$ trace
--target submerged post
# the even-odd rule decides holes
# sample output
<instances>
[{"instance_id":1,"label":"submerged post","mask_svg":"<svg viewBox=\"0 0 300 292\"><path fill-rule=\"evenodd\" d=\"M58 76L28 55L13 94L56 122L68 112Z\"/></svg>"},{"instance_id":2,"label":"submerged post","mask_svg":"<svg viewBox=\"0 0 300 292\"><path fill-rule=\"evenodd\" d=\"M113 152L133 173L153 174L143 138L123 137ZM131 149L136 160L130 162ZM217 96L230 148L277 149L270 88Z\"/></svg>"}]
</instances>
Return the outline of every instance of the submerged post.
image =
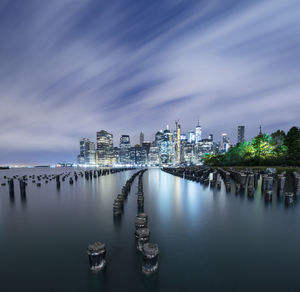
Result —
<instances>
[{"instance_id":1,"label":"submerged post","mask_svg":"<svg viewBox=\"0 0 300 292\"><path fill-rule=\"evenodd\" d=\"M89 259L89 265L91 270L96 272L101 270L105 267L106 263L105 257L106 255L106 248L104 243L100 242L96 242L94 243L89 245L87 251L87 252Z\"/></svg>"},{"instance_id":2,"label":"submerged post","mask_svg":"<svg viewBox=\"0 0 300 292\"><path fill-rule=\"evenodd\" d=\"M288 205L292 204L294 201L294 194L291 192L285 192L284 196L285 204Z\"/></svg>"},{"instance_id":3,"label":"submerged post","mask_svg":"<svg viewBox=\"0 0 300 292\"><path fill-rule=\"evenodd\" d=\"M286 181L286 177L283 175L278 175L277 182L277 188L278 194L282 193L284 190L285 183Z\"/></svg>"},{"instance_id":4,"label":"submerged post","mask_svg":"<svg viewBox=\"0 0 300 292\"><path fill-rule=\"evenodd\" d=\"M14 183L13 179L9 179L8 182L9 192L10 196L14 196Z\"/></svg>"},{"instance_id":5,"label":"submerged post","mask_svg":"<svg viewBox=\"0 0 300 292\"><path fill-rule=\"evenodd\" d=\"M147 218L141 217L137 217L135 223L135 228L136 230L142 228L147 228Z\"/></svg>"},{"instance_id":6,"label":"submerged post","mask_svg":"<svg viewBox=\"0 0 300 292\"><path fill-rule=\"evenodd\" d=\"M138 205L138 209L139 207L140 209L144 207L144 197L141 193L140 195L139 193L137 201Z\"/></svg>"},{"instance_id":7,"label":"submerged post","mask_svg":"<svg viewBox=\"0 0 300 292\"><path fill-rule=\"evenodd\" d=\"M297 175L295 178L295 194L298 196L300 196L300 175Z\"/></svg>"},{"instance_id":8,"label":"submerged post","mask_svg":"<svg viewBox=\"0 0 300 292\"><path fill-rule=\"evenodd\" d=\"M58 190L60 187L60 178L58 174L56 177L56 186Z\"/></svg>"},{"instance_id":9,"label":"submerged post","mask_svg":"<svg viewBox=\"0 0 300 292\"><path fill-rule=\"evenodd\" d=\"M155 243L145 243L143 247L143 252L142 271L143 273L148 274L154 273L158 268L158 258L159 252L158 245Z\"/></svg>"},{"instance_id":10,"label":"submerged post","mask_svg":"<svg viewBox=\"0 0 300 292\"><path fill-rule=\"evenodd\" d=\"M141 220L145 220L146 224L148 223L148 215L145 213L138 213L136 216L136 218L145 218Z\"/></svg>"},{"instance_id":11,"label":"submerged post","mask_svg":"<svg viewBox=\"0 0 300 292\"><path fill-rule=\"evenodd\" d=\"M26 185L26 184L24 180L22 180L24 179L20 180L19 185L20 183L20 191L21 197L25 197L26 195L26 187L25 189Z\"/></svg>"},{"instance_id":12,"label":"submerged post","mask_svg":"<svg viewBox=\"0 0 300 292\"><path fill-rule=\"evenodd\" d=\"M143 247L145 243L149 242L150 235L150 231L149 228L140 228L142 229L138 229L135 231L136 245L136 246L139 251L143 251Z\"/></svg>"}]
</instances>

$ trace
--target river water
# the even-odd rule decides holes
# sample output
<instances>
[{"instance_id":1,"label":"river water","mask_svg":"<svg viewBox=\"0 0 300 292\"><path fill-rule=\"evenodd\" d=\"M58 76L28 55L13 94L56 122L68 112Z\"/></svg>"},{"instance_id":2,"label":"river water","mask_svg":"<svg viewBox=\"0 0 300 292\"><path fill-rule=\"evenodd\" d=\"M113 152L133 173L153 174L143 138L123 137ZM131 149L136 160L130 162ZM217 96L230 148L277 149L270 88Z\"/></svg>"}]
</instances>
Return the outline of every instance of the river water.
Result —
<instances>
[{"instance_id":1,"label":"river water","mask_svg":"<svg viewBox=\"0 0 300 292\"><path fill-rule=\"evenodd\" d=\"M141 272L141 255L136 251L134 243L134 224L137 211L137 177L134 182L124 208L124 212L120 221L113 220L112 203L126 181L137 169L100 177L91 181L80 177L72 186L65 181L58 192L54 179L46 185L43 180L40 189L29 181L26 191L26 200L20 197L17 181L15 181L15 200L10 199L7 186L0 186L0 291L184 291L300 291L299 269L300 265L300 212L298 203L288 208L284 206L284 202L274 196L271 203L266 204L260 192L260 180L253 200L249 200L244 194L226 193L223 184L220 191L200 184L167 174L159 169L150 169L143 175L145 203L145 212L149 215L150 241L158 243L160 251L159 268L156 274L145 277ZM86 251L88 244L99 240L105 242L107 247L107 269L99 274L90 273ZM60 173L74 169L16 169L0 171L0 182L4 182L3 176L39 174L48 173Z\"/></svg>"}]
</instances>

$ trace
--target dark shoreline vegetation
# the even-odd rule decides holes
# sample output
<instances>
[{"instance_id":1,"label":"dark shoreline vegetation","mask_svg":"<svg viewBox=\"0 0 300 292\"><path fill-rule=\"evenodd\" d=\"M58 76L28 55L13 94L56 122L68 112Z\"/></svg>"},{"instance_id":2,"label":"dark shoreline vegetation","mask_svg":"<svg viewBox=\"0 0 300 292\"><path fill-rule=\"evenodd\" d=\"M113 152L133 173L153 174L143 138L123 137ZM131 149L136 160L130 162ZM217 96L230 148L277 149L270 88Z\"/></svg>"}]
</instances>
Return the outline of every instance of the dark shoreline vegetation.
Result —
<instances>
[{"instance_id":1,"label":"dark shoreline vegetation","mask_svg":"<svg viewBox=\"0 0 300 292\"><path fill-rule=\"evenodd\" d=\"M232 167L252 167L256 168L263 167L287 167L288 170L292 170L288 167L295 167L300 166L300 129L297 127L293 127L286 133L280 129L270 135L261 133L251 140L240 143L230 148L229 151L223 154L218 153L214 154L207 154L203 156L203 160L204 164L209 166Z\"/></svg>"}]
</instances>

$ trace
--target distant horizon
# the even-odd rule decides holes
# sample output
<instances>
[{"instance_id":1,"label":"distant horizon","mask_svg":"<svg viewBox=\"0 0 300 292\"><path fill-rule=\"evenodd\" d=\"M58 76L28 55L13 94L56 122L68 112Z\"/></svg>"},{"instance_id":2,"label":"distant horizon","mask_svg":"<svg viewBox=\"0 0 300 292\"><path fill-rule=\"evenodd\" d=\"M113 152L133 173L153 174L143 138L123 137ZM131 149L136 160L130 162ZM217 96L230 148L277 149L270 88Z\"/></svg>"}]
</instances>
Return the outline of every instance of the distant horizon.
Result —
<instances>
[{"instance_id":1,"label":"distant horizon","mask_svg":"<svg viewBox=\"0 0 300 292\"><path fill-rule=\"evenodd\" d=\"M79 141L83 138L87 138L91 141L96 143L96 130L94 138L84 137L79 137L74 150L70 152L68 151L66 152L66 156L60 155L61 159L57 159L53 158L53 160L45 161L47 160L33 161L25 161L27 162L22 161L22 157L19 161L14 161L0 162L0 166L13 166L17 165L30 166L48 165L46 166L55 165L58 163L72 163L77 164L77 156L79 152ZM257 134L252 137L248 137L247 132L247 126L242 124L236 126L234 139L230 136L229 132L221 131L219 136L215 136L215 134L204 130L204 137L203 134L203 126L202 129L202 139L206 139L209 134L213 134L213 138L216 143L220 142L222 133L227 133L232 145L236 144L237 132L237 126L245 126L245 140L247 141L252 139L259 134L259 125L258 128ZM98 131L102 130L106 130L108 132L113 134L113 147L119 147L119 138L121 137L116 138L113 132L106 129L99 129ZM275 129L268 132L264 130L263 124L262 126L262 133L270 134L278 130L282 130L286 132L292 127L294 126L298 127L300 126L294 125L285 129L287 130L281 129ZM130 135L131 146L134 146L139 143L139 138L140 132L135 135L135 139L134 141ZM145 137L145 141L153 142L155 137L155 132L162 130L164 131L166 129L159 129L152 134L153 139L146 139L147 135L143 132ZM50 155L54 157L56 152L52 151ZM186 134L188 130L182 130L182 134ZM170 131L174 131L173 130L169 125ZM124 133L120 135L128 135ZM65 158L70 156L70 159ZM74 155L70 154L73 153ZM137 142L131 142L135 141Z\"/></svg>"}]
</instances>

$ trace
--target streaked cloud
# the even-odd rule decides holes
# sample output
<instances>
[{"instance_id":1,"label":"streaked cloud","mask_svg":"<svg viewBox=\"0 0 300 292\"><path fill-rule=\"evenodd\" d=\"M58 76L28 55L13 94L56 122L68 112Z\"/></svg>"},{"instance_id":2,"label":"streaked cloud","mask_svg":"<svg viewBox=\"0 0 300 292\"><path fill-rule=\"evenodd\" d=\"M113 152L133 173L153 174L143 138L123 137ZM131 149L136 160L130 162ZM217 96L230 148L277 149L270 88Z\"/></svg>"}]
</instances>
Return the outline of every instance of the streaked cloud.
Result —
<instances>
[{"instance_id":1,"label":"streaked cloud","mask_svg":"<svg viewBox=\"0 0 300 292\"><path fill-rule=\"evenodd\" d=\"M95 139L96 130L106 129L114 134L116 145L121 134L129 132L135 142L141 129L146 135L146 139L152 139L155 132L168 124L172 127L175 119L180 118L184 130L193 128L199 118L206 135L212 132L216 138L223 132L228 132L235 141L237 124L245 124L248 138L256 134L261 123L266 132L299 124L300 92L300 3L292 0L282 1L273 0L259 1L100 1L83 1L60 0L52 1L17 1L1 1L0 10L0 163L15 162L16 153L24 153L24 162L54 162L63 157L73 161L78 151L78 139L85 136Z\"/></svg>"}]
</instances>

